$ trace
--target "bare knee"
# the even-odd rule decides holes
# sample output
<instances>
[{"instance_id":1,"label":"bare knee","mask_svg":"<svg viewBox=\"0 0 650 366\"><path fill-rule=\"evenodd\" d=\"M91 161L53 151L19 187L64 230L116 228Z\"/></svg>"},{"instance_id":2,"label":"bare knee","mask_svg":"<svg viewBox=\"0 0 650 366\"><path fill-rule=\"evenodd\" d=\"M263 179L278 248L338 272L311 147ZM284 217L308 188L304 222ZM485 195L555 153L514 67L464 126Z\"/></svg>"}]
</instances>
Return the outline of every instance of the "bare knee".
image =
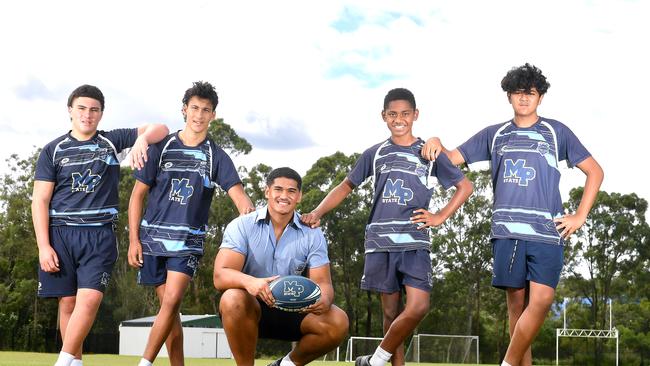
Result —
<instances>
[{"instance_id":1,"label":"bare knee","mask_svg":"<svg viewBox=\"0 0 650 366\"><path fill-rule=\"evenodd\" d=\"M383 314L383 320L392 323L397 316L399 315L401 310L399 306L385 306L382 308Z\"/></svg>"},{"instance_id":2,"label":"bare knee","mask_svg":"<svg viewBox=\"0 0 650 366\"><path fill-rule=\"evenodd\" d=\"M523 312L526 306L526 289L508 289L506 294L507 300L508 311L511 315L520 316Z\"/></svg>"},{"instance_id":3,"label":"bare knee","mask_svg":"<svg viewBox=\"0 0 650 366\"><path fill-rule=\"evenodd\" d=\"M97 311L100 305L103 298L103 293L93 290L91 291L86 291L81 295L77 295L74 307L75 311L78 311L88 313L93 313Z\"/></svg>"},{"instance_id":4,"label":"bare knee","mask_svg":"<svg viewBox=\"0 0 650 366\"><path fill-rule=\"evenodd\" d=\"M531 299L531 300L527 306L531 308L541 312L548 312L554 300L554 293L544 293L538 295Z\"/></svg>"},{"instance_id":5,"label":"bare knee","mask_svg":"<svg viewBox=\"0 0 650 366\"><path fill-rule=\"evenodd\" d=\"M219 311L221 314L222 318L231 318L235 317L237 318L251 314L254 310L252 306L252 300L256 300L244 290L238 289L227 289L222 295L219 304Z\"/></svg>"},{"instance_id":6,"label":"bare knee","mask_svg":"<svg viewBox=\"0 0 650 366\"><path fill-rule=\"evenodd\" d=\"M397 293L385 294L381 294L381 301L383 317L384 322L392 323L402 310L401 294L398 291Z\"/></svg>"},{"instance_id":7,"label":"bare knee","mask_svg":"<svg viewBox=\"0 0 650 366\"><path fill-rule=\"evenodd\" d=\"M535 283L531 283L531 287L530 298L528 306L530 307L532 306L536 311L547 312L552 304L554 300L555 294L555 290L548 286L540 284Z\"/></svg>"},{"instance_id":8,"label":"bare knee","mask_svg":"<svg viewBox=\"0 0 650 366\"><path fill-rule=\"evenodd\" d=\"M427 297L427 301L420 301L408 303L404 311L405 315L415 319L421 320L425 317L429 310L429 302Z\"/></svg>"},{"instance_id":9,"label":"bare knee","mask_svg":"<svg viewBox=\"0 0 650 366\"><path fill-rule=\"evenodd\" d=\"M72 314L73 311L76 303L76 297L74 296L69 296L67 297L63 297L59 299L59 309L61 313L66 314Z\"/></svg>"},{"instance_id":10,"label":"bare knee","mask_svg":"<svg viewBox=\"0 0 650 366\"><path fill-rule=\"evenodd\" d=\"M161 309L163 308L168 309L173 312L177 312L179 311L183 296L183 294L181 293L166 292L161 302Z\"/></svg>"},{"instance_id":11,"label":"bare knee","mask_svg":"<svg viewBox=\"0 0 650 366\"><path fill-rule=\"evenodd\" d=\"M347 315L344 311L337 307L333 306L331 307L332 315L331 320L328 332L331 339L337 344L341 342L347 336L349 328L349 320Z\"/></svg>"}]
</instances>

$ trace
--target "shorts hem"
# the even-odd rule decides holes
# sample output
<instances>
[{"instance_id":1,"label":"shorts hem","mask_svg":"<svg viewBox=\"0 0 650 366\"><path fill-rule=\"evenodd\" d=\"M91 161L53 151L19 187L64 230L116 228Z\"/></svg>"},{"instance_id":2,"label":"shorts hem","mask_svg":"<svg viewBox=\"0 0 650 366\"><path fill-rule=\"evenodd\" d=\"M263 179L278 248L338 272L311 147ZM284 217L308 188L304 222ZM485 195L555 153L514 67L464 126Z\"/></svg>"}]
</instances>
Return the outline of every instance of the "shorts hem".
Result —
<instances>
[{"instance_id":1,"label":"shorts hem","mask_svg":"<svg viewBox=\"0 0 650 366\"><path fill-rule=\"evenodd\" d=\"M39 293L38 292L37 297L42 298L56 298L65 297L76 296L76 292L72 293Z\"/></svg>"},{"instance_id":2,"label":"shorts hem","mask_svg":"<svg viewBox=\"0 0 650 366\"><path fill-rule=\"evenodd\" d=\"M553 285L553 284L545 282L532 279L531 279L527 281L530 282L534 282L538 284L544 285L550 287L554 289L556 289L559 283L559 281Z\"/></svg>"},{"instance_id":3,"label":"shorts hem","mask_svg":"<svg viewBox=\"0 0 650 366\"><path fill-rule=\"evenodd\" d=\"M156 287L161 285L166 284L166 279L165 281L157 282L138 282L138 285L150 287Z\"/></svg>"},{"instance_id":4,"label":"shorts hem","mask_svg":"<svg viewBox=\"0 0 650 366\"><path fill-rule=\"evenodd\" d=\"M372 291L381 293L385 293L389 294L399 292L401 291L401 288L399 288L395 290L391 290L383 288L379 288L366 286L361 285L363 286L360 286L361 289L367 291Z\"/></svg>"},{"instance_id":5,"label":"shorts hem","mask_svg":"<svg viewBox=\"0 0 650 366\"><path fill-rule=\"evenodd\" d=\"M407 287L406 286L416 289L417 289L431 293L429 292L431 292L433 288L432 287L424 286L418 286L413 284L409 284L405 283L404 285L403 283L403 287Z\"/></svg>"},{"instance_id":6,"label":"shorts hem","mask_svg":"<svg viewBox=\"0 0 650 366\"><path fill-rule=\"evenodd\" d=\"M502 290L504 290L504 291L510 288L515 289L522 289L526 287L526 284L519 286L521 285L509 284L499 284L491 283L492 287Z\"/></svg>"},{"instance_id":7,"label":"shorts hem","mask_svg":"<svg viewBox=\"0 0 650 366\"><path fill-rule=\"evenodd\" d=\"M98 291L104 293L106 292L106 287L100 288L89 285L84 285L86 286L79 286L77 289L77 290L82 289L89 289Z\"/></svg>"}]
</instances>

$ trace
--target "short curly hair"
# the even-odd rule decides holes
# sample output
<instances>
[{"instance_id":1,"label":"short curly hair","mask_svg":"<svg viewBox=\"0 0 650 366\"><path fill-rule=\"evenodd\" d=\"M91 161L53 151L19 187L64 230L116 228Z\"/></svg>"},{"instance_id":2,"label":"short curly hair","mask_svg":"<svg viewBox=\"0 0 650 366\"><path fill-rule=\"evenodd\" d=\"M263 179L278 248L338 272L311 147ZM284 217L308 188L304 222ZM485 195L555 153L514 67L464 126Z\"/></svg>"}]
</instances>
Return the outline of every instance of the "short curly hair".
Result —
<instances>
[{"instance_id":1,"label":"short curly hair","mask_svg":"<svg viewBox=\"0 0 650 366\"><path fill-rule=\"evenodd\" d=\"M529 91L534 87L540 95L545 94L550 86L550 84L540 69L528 63L525 64L525 65L513 68L507 72L506 76L502 79L501 84L502 89L508 93L512 93L520 90Z\"/></svg>"},{"instance_id":2,"label":"short curly hair","mask_svg":"<svg viewBox=\"0 0 650 366\"><path fill-rule=\"evenodd\" d=\"M403 88L396 88L389 91L386 95L384 99L384 107L383 105L384 110L388 109L388 105L393 101L400 100L404 100L408 102L414 110L416 106L415 98L413 94L410 90Z\"/></svg>"},{"instance_id":3,"label":"short curly hair","mask_svg":"<svg viewBox=\"0 0 650 366\"><path fill-rule=\"evenodd\" d=\"M192 97L196 96L203 99L208 99L212 104L212 111L215 111L218 103L218 96L216 92L214 87L208 82L199 81L195 82L191 88L187 89L182 100L183 105L187 105Z\"/></svg>"}]
</instances>

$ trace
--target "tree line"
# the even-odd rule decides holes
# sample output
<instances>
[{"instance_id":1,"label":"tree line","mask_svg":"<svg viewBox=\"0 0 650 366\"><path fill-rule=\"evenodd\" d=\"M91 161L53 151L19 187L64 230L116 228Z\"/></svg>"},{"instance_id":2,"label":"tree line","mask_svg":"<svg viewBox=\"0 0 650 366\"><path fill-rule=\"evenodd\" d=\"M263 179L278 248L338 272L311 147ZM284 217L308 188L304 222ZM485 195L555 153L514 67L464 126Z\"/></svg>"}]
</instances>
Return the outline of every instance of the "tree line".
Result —
<instances>
[{"instance_id":1,"label":"tree line","mask_svg":"<svg viewBox=\"0 0 650 366\"><path fill-rule=\"evenodd\" d=\"M551 363L555 356L555 329L563 326L562 311L566 308L570 328L609 329L609 306L612 306L613 323L620 333L621 364L644 365L650 363L650 228L646 220L647 201L633 193L626 194L601 191L585 225L565 245L565 267L553 307L533 346L535 362ZM480 336L480 363L497 363L508 346L508 326L504 292L491 288L491 246L489 239L491 208L491 185L488 171L469 171L466 167L462 170L474 184L475 192L456 214L439 227L432 229L432 254L435 277L429 313L418 329L418 333L473 335ZM38 149L29 157L13 155L6 161L8 172L2 178L0 189L0 349L56 352L59 347L56 300L37 298L38 251L32 225L30 209L34 170ZM359 187L338 207L323 218L321 224L327 238L336 304L349 314L351 335L380 337L382 333L382 314L378 295L358 289L363 267L363 246L364 232L372 202L372 184L368 181ZM134 179L129 168L122 168L119 189L121 214L116 226L120 255L96 321L84 346L86 352L108 353L117 351L117 332L120 321L156 314L158 304L153 289L136 285L136 271L128 266L126 259L128 244L127 206ZM218 191L212 204L204 256L181 309L184 314L217 314L219 295L212 285L212 265L226 226L236 215L236 210L225 192ZM298 210L308 212L315 207L333 187L340 183L353 166L359 155L338 153L317 159L303 178L303 198ZM600 339L561 339L561 361L570 364L611 364L615 355L613 342ZM232 156L249 153L253 147L221 119L210 126L210 136ZM249 169L238 168L246 191L257 206L264 205L265 176L273 167L260 164ZM576 211L583 188L574 188L565 203L566 210ZM445 203L452 192L439 189L431 200L433 209Z\"/></svg>"}]
</instances>

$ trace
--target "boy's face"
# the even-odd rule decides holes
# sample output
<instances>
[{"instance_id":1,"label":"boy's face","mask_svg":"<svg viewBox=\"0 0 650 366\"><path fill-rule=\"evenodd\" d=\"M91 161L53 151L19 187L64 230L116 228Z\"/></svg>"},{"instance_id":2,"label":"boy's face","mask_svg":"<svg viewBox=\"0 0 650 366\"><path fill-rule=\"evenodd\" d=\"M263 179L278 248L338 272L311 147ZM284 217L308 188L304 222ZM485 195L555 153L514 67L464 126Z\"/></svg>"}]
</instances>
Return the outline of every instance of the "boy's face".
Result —
<instances>
[{"instance_id":1,"label":"boy's face","mask_svg":"<svg viewBox=\"0 0 650 366\"><path fill-rule=\"evenodd\" d=\"M533 115L537 113L537 107L540 105L544 95L540 95L536 88L532 88L528 91L522 90L517 90L517 91L508 93L508 97L509 101L513 108L514 112L516 116L524 117Z\"/></svg>"},{"instance_id":2,"label":"boy's face","mask_svg":"<svg viewBox=\"0 0 650 366\"><path fill-rule=\"evenodd\" d=\"M268 208L270 212L282 214L288 214L293 212L298 204L301 200L301 193L295 180L284 177L279 177L274 179L273 183L265 188L265 197L268 202Z\"/></svg>"},{"instance_id":3,"label":"boy's face","mask_svg":"<svg viewBox=\"0 0 650 366\"><path fill-rule=\"evenodd\" d=\"M419 110L413 108L409 102L405 100L397 100L389 102L388 106L382 113L382 118L387 124L387 126L391 132L392 137L399 137L411 135L413 122L417 120L419 114Z\"/></svg>"},{"instance_id":4,"label":"boy's face","mask_svg":"<svg viewBox=\"0 0 650 366\"><path fill-rule=\"evenodd\" d=\"M103 113L101 109L101 103L95 99L87 97L78 97L73 100L72 106L68 108L69 113L72 124L72 130L78 134L85 137L90 137L95 134L98 124L102 117Z\"/></svg>"},{"instance_id":5,"label":"boy's face","mask_svg":"<svg viewBox=\"0 0 650 366\"><path fill-rule=\"evenodd\" d=\"M194 96L190 98L187 104L183 106L182 111L185 117L186 127L193 131L195 133L199 134L207 131L210 122L215 119L216 114L210 101L210 100Z\"/></svg>"}]
</instances>

